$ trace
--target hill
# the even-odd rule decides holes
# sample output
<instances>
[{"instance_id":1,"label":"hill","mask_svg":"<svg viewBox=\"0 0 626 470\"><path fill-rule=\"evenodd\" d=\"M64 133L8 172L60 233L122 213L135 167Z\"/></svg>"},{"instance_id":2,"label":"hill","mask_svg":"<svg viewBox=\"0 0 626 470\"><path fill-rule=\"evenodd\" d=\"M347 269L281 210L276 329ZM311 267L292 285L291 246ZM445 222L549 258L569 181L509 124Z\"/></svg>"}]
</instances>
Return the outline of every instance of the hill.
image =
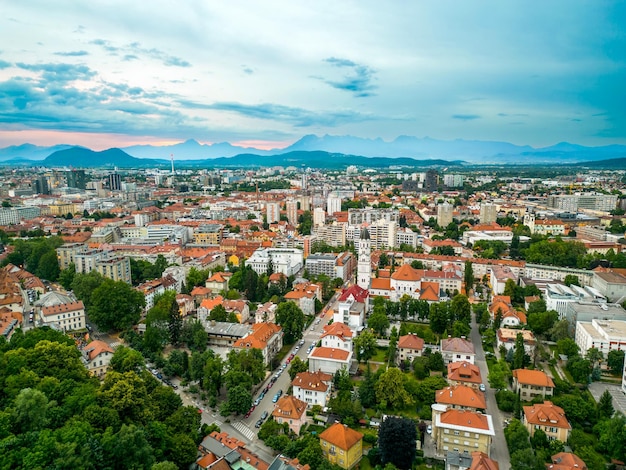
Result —
<instances>
[{"instance_id":1,"label":"hill","mask_svg":"<svg viewBox=\"0 0 626 470\"><path fill-rule=\"evenodd\" d=\"M103 167L138 168L161 166L170 164L165 160L143 159L136 158L129 155L121 149L115 148L97 152L83 147L73 147L71 148L57 151L51 154L42 161L40 165L47 166L61 166L84 167L90 168Z\"/></svg>"}]
</instances>

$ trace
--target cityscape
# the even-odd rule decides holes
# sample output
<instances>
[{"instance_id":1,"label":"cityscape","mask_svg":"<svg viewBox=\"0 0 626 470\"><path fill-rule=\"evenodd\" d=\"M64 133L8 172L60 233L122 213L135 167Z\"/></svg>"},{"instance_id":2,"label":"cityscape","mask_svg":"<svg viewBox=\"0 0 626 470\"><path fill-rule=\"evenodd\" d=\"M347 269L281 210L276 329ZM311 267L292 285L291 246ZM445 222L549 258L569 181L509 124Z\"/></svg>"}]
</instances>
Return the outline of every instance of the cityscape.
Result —
<instances>
[{"instance_id":1,"label":"cityscape","mask_svg":"<svg viewBox=\"0 0 626 470\"><path fill-rule=\"evenodd\" d=\"M423 1L417 2L157 1L30 1L3 2L0 56L0 470L622 470L626 465L626 8L625 2Z\"/></svg>"}]
</instances>

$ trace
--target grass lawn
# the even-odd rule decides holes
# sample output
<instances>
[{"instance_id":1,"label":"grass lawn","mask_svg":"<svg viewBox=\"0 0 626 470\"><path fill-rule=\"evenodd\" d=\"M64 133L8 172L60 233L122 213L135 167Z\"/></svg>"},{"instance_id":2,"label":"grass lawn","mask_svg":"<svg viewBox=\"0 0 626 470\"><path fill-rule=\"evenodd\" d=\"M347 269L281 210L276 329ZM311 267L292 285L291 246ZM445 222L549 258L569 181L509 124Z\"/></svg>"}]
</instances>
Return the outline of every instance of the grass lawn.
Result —
<instances>
[{"instance_id":1,"label":"grass lawn","mask_svg":"<svg viewBox=\"0 0 626 470\"><path fill-rule=\"evenodd\" d=\"M386 363L387 361L388 349L387 347L376 347L376 350L374 356L369 360L371 361L378 362L382 362Z\"/></svg>"},{"instance_id":2,"label":"grass lawn","mask_svg":"<svg viewBox=\"0 0 626 470\"><path fill-rule=\"evenodd\" d=\"M361 460L358 467L361 470L373 470L373 468L367 456L364 455Z\"/></svg>"}]
</instances>

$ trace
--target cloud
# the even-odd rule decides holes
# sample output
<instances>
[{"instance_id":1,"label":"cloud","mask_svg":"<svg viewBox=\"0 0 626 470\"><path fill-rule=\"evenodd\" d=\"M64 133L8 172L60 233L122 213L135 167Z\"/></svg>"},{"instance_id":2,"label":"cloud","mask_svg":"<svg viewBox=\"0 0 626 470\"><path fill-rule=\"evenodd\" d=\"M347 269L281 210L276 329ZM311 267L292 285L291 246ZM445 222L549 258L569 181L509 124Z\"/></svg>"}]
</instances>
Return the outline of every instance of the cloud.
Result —
<instances>
[{"instance_id":1,"label":"cloud","mask_svg":"<svg viewBox=\"0 0 626 470\"><path fill-rule=\"evenodd\" d=\"M134 42L121 46L113 46L110 41L103 39L95 39L89 43L101 47L106 51L114 55L123 54L122 60L127 61L135 60L139 59L143 56L162 62L163 65L177 67L191 67L191 63L181 58L166 53L156 48L143 48L139 42Z\"/></svg>"},{"instance_id":2,"label":"cloud","mask_svg":"<svg viewBox=\"0 0 626 470\"><path fill-rule=\"evenodd\" d=\"M89 55L90 54L86 51L82 50L78 51L74 51L60 52L54 52L53 54L58 56L71 57L76 57Z\"/></svg>"},{"instance_id":3,"label":"cloud","mask_svg":"<svg viewBox=\"0 0 626 470\"><path fill-rule=\"evenodd\" d=\"M199 103L187 100L179 101L181 105L191 109L206 109L230 112L247 117L259 119L286 122L296 127L325 126L334 126L338 124L360 122L376 119L374 116L355 112L350 110L342 111L331 111L317 112L308 110L301 108L268 103L256 105L249 105L233 102L218 102L210 104Z\"/></svg>"},{"instance_id":4,"label":"cloud","mask_svg":"<svg viewBox=\"0 0 626 470\"><path fill-rule=\"evenodd\" d=\"M254 72L255 71L251 68L245 65L242 65L242 69L244 73L248 75L252 75Z\"/></svg>"},{"instance_id":5,"label":"cloud","mask_svg":"<svg viewBox=\"0 0 626 470\"><path fill-rule=\"evenodd\" d=\"M454 119L466 121L474 120L482 118L481 117L481 116L474 114L455 114L451 116Z\"/></svg>"},{"instance_id":6,"label":"cloud","mask_svg":"<svg viewBox=\"0 0 626 470\"><path fill-rule=\"evenodd\" d=\"M20 69L36 72L41 72L43 80L49 82L68 82L78 80L86 80L93 77L97 74L88 67L84 65L57 63L29 64L20 62L16 64Z\"/></svg>"},{"instance_id":7,"label":"cloud","mask_svg":"<svg viewBox=\"0 0 626 470\"><path fill-rule=\"evenodd\" d=\"M325 83L336 89L352 92L357 97L367 97L375 95L371 92L377 88L372 82L375 71L369 67L364 65L358 64L350 60L336 57L329 57L323 61L334 67L342 69L347 68L351 73L342 77L338 80L326 79L321 78Z\"/></svg>"},{"instance_id":8,"label":"cloud","mask_svg":"<svg viewBox=\"0 0 626 470\"><path fill-rule=\"evenodd\" d=\"M12 64L8 62L1 60L0 61L0 69L4 69L10 67L11 67Z\"/></svg>"}]
</instances>

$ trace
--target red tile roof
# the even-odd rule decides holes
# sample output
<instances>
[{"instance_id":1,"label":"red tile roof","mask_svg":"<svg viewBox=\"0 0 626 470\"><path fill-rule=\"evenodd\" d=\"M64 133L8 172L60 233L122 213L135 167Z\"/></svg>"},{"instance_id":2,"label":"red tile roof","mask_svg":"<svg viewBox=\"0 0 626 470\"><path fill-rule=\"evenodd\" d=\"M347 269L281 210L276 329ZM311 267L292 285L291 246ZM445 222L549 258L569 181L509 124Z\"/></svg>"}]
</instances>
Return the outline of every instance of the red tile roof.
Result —
<instances>
[{"instance_id":1,"label":"red tile roof","mask_svg":"<svg viewBox=\"0 0 626 470\"><path fill-rule=\"evenodd\" d=\"M517 369L512 372L513 377L517 379L518 383L537 386L548 387L554 388L554 382L547 374L539 370Z\"/></svg>"},{"instance_id":2,"label":"red tile roof","mask_svg":"<svg viewBox=\"0 0 626 470\"><path fill-rule=\"evenodd\" d=\"M548 424L552 427L571 429L571 426L566 417L563 409L555 405L550 401L544 401L544 404L536 404L532 406L524 406L523 409L526 422L527 422L533 425L541 425L545 426Z\"/></svg>"},{"instance_id":3,"label":"red tile roof","mask_svg":"<svg viewBox=\"0 0 626 470\"><path fill-rule=\"evenodd\" d=\"M416 335L414 334L408 334L399 337L397 345L397 348L408 349L419 350L421 351L424 347L424 340Z\"/></svg>"},{"instance_id":4,"label":"red tile roof","mask_svg":"<svg viewBox=\"0 0 626 470\"><path fill-rule=\"evenodd\" d=\"M319 438L345 451L349 450L363 438L363 434L350 428L346 425L339 423L335 423L320 434Z\"/></svg>"},{"instance_id":5,"label":"red tile roof","mask_svg":"<svg viewBox=\"0 0 626 470\"><path fill-rule=\"evenodd\" d=\"M292 383L293 386L308 390L318 390L324 392L328 390L329 386L333 379L333 376L320 371L314 372L301 372L296 375Z\"/></svg>"}]
</instances>

